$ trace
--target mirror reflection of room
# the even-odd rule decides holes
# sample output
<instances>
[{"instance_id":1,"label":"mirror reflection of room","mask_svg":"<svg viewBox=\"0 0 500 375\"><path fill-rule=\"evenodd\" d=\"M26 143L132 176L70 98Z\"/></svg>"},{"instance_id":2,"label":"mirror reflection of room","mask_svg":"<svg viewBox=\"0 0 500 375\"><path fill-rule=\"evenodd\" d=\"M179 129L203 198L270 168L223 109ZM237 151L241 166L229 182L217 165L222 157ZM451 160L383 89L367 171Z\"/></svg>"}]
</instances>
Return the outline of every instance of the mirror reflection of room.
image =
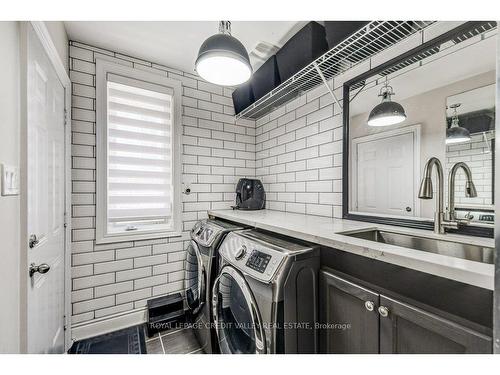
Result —
<instances>
[{"instance_id":1,"label":"mirror reflection of room","mask_svg":"<svg viewBox=\"0 0 500 375\"><path fill-rule=\"evenodd\" d=\"M447 175L455 163L464 162L470 167L477 195L476 197L465 197L466 176L463 171L457 172L455 187L455 210L458 218L469 218L475 222L491 222L493 218L494 191L493 186L495 128L495 84L490 84L447 97L446 103L448 131L446 149L446 167Z\"/></svg>"},{"instance_id":2,"label":"mirror reflection of room","mask_svg":"<svg viewBox=\"0 0 500 375\"><path fill-rule=\"evenodd\" d=\"M494 197L493 154L495 138L495 38L484 37L462 41L453 40L431 48L412 60L398 63L373 76L353 84L350 88L351 101L349 105L349 213L358 214L424 220L434 220L435 209L434 199L419 199L419 191L425 165L432 156L438 158L443 167L445 218L451 206L455 219L481 226L491 226L494 220L493 211ZM450 181L454 186L454 195L449 195ZM436 195L436 183L434 175L431 184Z\"/></svg>"}]
</instances>

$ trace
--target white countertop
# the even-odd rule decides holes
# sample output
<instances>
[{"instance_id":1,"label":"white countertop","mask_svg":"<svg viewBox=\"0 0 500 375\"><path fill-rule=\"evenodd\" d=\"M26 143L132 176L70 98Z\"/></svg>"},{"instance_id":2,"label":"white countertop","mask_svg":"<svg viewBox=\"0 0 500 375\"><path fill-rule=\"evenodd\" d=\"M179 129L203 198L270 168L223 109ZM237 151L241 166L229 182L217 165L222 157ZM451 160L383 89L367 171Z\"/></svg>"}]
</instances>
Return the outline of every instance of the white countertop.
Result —
<instances>
[{"instance_id":1,"label":"white countertop","mask_svg":"<svg viewBox=\"0 0 500 375\"><path fill-rule=\"evenodd\" d=\"M423 272L492 290L494 289L494 265L437 254L346 236L339 233L351 231L374 229L382 229L404 234L417 235L444 240L494 248L494 239L483 238L451 234L439 235L429 231L393 226L308 215L268 210L251 211L229 210L210 210L209 215L274 232L329 247Z\"/></svg>"}]
</instances>

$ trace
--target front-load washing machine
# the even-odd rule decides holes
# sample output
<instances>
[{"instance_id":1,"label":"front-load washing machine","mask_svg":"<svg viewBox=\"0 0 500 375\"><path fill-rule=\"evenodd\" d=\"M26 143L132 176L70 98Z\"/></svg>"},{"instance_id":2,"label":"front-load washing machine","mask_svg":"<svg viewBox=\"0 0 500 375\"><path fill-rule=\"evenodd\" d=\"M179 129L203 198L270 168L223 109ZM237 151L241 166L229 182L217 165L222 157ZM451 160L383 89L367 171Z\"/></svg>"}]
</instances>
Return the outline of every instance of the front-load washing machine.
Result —
<instances>
[{"instance_id":1,"label":"front-load washing machine","mask_svg":"<svg viewBox=\"0 0 500 375\"><path fill-rule=\"evenodd\" d=\"M221 268L213 287L212 305L218 340L221 353L316 353L318 342L316 326L317 320L318 292L319 248L313 245L253 229L228 233L219 250Z\"/></svg>"},{"instance_id":2,"label":"front-load washing machine","mask_svg":"<svg viewBox=\"0 0 500 375\"><path fill-rule=\"evenodd\" d=\"M213 283L217 275L218 259L217 250L223 239L229 232L242 229L242 226L215 219L206 219L197 222L191 231L191 240L187 249L186 265L185 269L186 301L188 309L188 314L196 336L202 349L207 353L218 352L215 329L213 326L213 320L211 307L210 303Z\"/></svg>"}]
</instances>

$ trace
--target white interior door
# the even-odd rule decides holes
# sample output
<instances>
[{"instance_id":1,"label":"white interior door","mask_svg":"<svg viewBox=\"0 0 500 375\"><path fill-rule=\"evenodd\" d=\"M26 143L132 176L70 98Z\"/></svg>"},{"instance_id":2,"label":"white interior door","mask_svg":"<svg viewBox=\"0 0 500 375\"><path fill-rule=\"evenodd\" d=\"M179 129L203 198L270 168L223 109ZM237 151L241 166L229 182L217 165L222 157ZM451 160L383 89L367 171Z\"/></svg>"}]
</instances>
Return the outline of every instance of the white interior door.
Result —
<instances>
[{"instance_id":1,"label":"white interior door","mask_svg":"<svg viewBox=\"0 0 500 375\"><path fill-rule=\"evenodd\" d=\"M64 353L64 310L65 304L64 287L65 233L64 222L65 200L65 139L64 118L65 90L38 37L32 28L28 27L27 65L28 69L27 86L28 162L27 180L28 188L27 196L29 245L28 252L28 265L33 265L34 274L27 273L28 281L27 304L27 343L29 353Z\"/></svg>"},{"instance_id":2,"label":"white interior door","mask_svg":"<svg viewBox=\"0 0 500 375\"><path fill-rule=\"evenodd\" d=\"M357 186L357 192L354 203L357 211L361 212L405 216L415 216L416 195L415 186L415 178L419 171L415 169L415 136L411 131L403 134L380 137L356 143L356 155L355 162Z\"/></svg>"}]
</instances>

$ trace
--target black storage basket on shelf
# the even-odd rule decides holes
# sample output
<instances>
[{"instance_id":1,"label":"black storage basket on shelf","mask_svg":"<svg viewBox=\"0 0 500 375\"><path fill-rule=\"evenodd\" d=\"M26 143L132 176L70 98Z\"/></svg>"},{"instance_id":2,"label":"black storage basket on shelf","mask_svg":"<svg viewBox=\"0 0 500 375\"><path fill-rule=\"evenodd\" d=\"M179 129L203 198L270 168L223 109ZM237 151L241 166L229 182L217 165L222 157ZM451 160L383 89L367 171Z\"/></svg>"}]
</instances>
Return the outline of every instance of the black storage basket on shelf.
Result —
<instances>
[{"instance_id":1,"label":"black storage basket on shelf","mask_svg":"<svg viewBox=\"0 0 500 375\"><path fill-rule=\"evenodd\" d=\"M325 30L323 26L316 22L312 21L307 24L288 41L285 44L276 54L277 63L280 79L284 82L307 65L323 54L328 50L325 34Z\"/></svg>"},{"instance_id":2,"label":"black storage basket on shelf","mask_svg":"<svg viewBox=\"0 0 500 375\"><path fill-rule=\"evenodd\" d=\"M370 21L325 21L325 29L326 39L328 44L328 48L331 49L344 40L363 27L367 25Z\"/></svg>"},{"instance_id":3,"label":"black storage basket on shelf","mask_svg":"<svg viewBox=\"0 0 500 375\"><path fill-rule=\"evenodd\" d=\"M250 81L239 86L233 91L232 95L233 103L235 114L239 113L255 102L255 98Z\"/></svg>"},{"instance_id":4,"label":"black storage basket on shelf","mask_svg":"<svg viewBox=\"0 0 500 375\"><path fill-rule=\"evenodd\" d=\"M369 21L325 21L325 29L326 39L328 44L328 48L331 49L333 48L353 34L369 23ZM355 62L361 59L363 59L363 55L355 52L350 52L346 59L351 62Z\"/></svg>"},{"instance_id":5,"label":"black storage basket on shelf","mask_svg":"<svg viewBox=\"0 0 500 375\"><path fill-rule=\"evenodd\" d=\"M325 21L325 31L328 47L330 50L353 34L369 24L369 21ZM395 28L391 30L387 29L379 38L380 43L371 43L370 48L371 54L375 54L386 48L387 45L392 41L399 40L412 34L415 32L415 21L408 21L401 23L404 21L390 21L391 26ZM352 50L346 58L349 61L354 62L358 62L366 58L365 54L358 54Z\"/></svg>"},{"instance_id":6,"label":"black storage basket on shelf","mask_svg":"<svg viewBox=\"0 0 500 375\"><path fill-rule=\"evenodd\" d=\"M255 100L257 100L278 86L281 82L276 59L276 55L273 55L260 67L254 73L251 80L251 84Z\"/></svg>"}]
</instances>

